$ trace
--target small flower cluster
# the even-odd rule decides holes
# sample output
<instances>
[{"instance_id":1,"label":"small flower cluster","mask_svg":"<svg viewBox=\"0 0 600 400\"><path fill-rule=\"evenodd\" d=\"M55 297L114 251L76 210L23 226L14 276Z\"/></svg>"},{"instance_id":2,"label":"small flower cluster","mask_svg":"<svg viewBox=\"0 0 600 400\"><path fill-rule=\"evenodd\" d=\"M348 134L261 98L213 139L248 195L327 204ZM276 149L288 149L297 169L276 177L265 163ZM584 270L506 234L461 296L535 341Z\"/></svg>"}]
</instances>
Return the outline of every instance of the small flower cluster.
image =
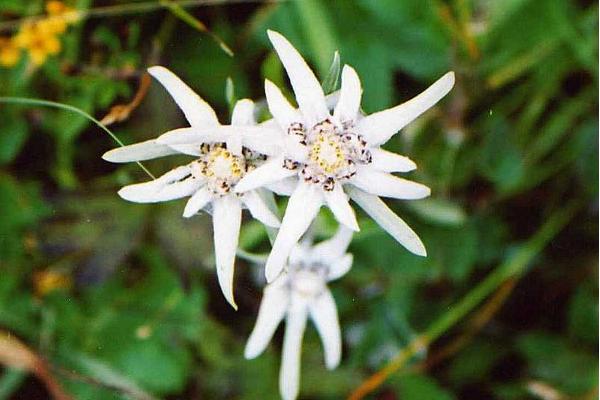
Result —
<instances>
[{"instance_id":1,"label":"small flower cluster","mask_svg":"<svg viewBox=\"0 0 600 400\"><path fill-rule=\"evenodd\" d=\"M73 24L78 20L79 16L77 12L60 1L56 0L51 0L46 3L46 8L47 16L38 19L25 21L20 27L18 32L12 37L0 37L0 65L7 67L12 67L18 62L21 56L21 50L25 50L34 66L41 66L46 61L48 57L59 53L61 49L61 44L59 36L65 32L69 24Z\"/></svg>"},{"instance_id":2,"label":"small flower cluster","mask_svg":"<svg viewBox=\"0 0 600 400\"><path fill-rule=\"evenodd\" d=\"M394 134L435 104L450 91L454 83L454 74L449 72L418 96L398 106L366 116L360 109L362 89L357 73L348 65L344 66L341 76L341 91L327 98L313 72L293 46L280 33L269 31L268 36L286 70L296 97L298 109L291 105L277 86L266 79L265 90L267 104L273 119L260 123L256 122L254 102L245 98L235 104L230 125L220 124L212 108L175 75L163 67L152 67L147 71L167 89L184 114L191 127L175 129L152 140L111 150L102 156L105 160L119 163L145 160L180 153L195 157L193 162L174 169L152 181L127 186L118 191L121 197L132 202L149 203L189 197L182 216L188 218L203 210L212 214L217 275L223 293L228 302L237 310L233 290L234 265L243 208L248 209L251 215L266 225L279 229L265 266L266 286L257 321L246 347L246 358L256 357L264 350L282 319L286 320L280 381L280 391L284 399L295 399L298 393L302 336L309 316L314 323L323 342L327 368L336 368L341 358L341 337L335 302L326 284L344 275L351 267L352 255L346 253L353 233L359 229L354 211L349 203L349 197L401 244L417 255L426 256L425 246L411 228L387 207L380 197L411 200L427 197L431 192L427 186L398 177L392 173L413 171L417 166L409 159L381 148ZM332 239L314 245L303 238L323 204L327 206L341 225ZM284 215L280 222L268 199L274 194L290 197Z\"/></svg>"}]
</instances>

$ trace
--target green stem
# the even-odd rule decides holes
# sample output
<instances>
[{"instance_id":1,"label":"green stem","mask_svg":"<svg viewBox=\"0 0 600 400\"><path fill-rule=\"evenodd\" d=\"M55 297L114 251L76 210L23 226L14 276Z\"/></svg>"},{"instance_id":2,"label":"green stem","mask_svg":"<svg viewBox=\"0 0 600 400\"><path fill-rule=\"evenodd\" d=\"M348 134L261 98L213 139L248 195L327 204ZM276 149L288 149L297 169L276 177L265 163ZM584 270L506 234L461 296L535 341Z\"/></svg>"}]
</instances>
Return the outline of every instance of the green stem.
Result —
<instances>
[{"instance_id":1,"label":"green stem","mask_svg":"<svg viewBox=\"0 0 600 400\"><path fill-rule=\"evenodd\" d=\"M430 344L455 325L508 279L517 277L522 274L530 263L572 218L579 208L579 202L573 201L568 205L550 216L538 231L511 256L466 295L446 313L433 322L425 332L415 338L405 347L399 351L393 359L381 369L364 381L347 399L351 400L360 400L383 384L388 377L400 369L416 354L426 349Z\"/></svg>"},{"instance_id":2,"label":"green stem","mask_svg":"<svg viewBox=\"0 0 600 400\"><path fill-rule=\"evenodd\" d=\"M530 263L543 249L548 242L557 235L560 231L570 220L579 207L579 203L572 203L551 216L537 232L510 257L473 289L448 312L443 315L428 328L424 335L428 342L435 340L455 324L473 309L490 294L509 278L516 277L522 273Z\"/></svg>"},{"instance_id":3,"label":"green stem","mask_svg":"<svg viewBox=\"0 0 600 400\"><path fill-rule=\"evenodd\" d=\"M47 100L29 98L15 97L0 97L0 103L19 104L48 107L61 109L70 111L80 115L91 121L104 131L116 142L121 146L125 146L123 142L103 124L89 114L82 110L73 106ZM142 169L146 173L153 179L155 179L154 175L140 162L136 162Z\"/></svg>"}]
</instances>

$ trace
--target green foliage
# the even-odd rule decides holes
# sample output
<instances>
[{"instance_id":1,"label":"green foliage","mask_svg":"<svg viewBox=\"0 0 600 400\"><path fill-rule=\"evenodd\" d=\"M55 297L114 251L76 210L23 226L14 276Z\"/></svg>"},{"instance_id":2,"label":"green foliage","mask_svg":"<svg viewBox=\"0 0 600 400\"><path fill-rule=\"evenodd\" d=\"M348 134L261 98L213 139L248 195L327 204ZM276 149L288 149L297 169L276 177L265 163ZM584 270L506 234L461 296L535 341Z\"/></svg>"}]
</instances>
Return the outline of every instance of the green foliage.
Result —
<instances>
[{"instance_id":1,"label":"green foliage","mask_svg":"<svg viewBox=\"0 0 600 400\"><path fill-rule=\"evenodd\" d=\"M60 36L62 51L35 69L24 56L13 68L0 67L0 96L40 98L74 106L101 120L114 105L132 101L145 68L159 63L173 70L214 107L223 123L237 98L264 100L263 79L271 79L292 98L287 78L265 35L265 29L277 29L292 41L315 69L327 93L338 88L341 67L347 63L356 69L363 85L363 109L370 114L415 96L448 70L457 71L457 85L446 99L395 136L385 147L412 158L420 168L405 176L431 186L432 198L416 202L385 201L417 231L428 249L427 259L410 254L359 211L360 231L352 241L353 271L332 285L344 338L344 357L336 371L325 370L320 342L313 325L308 325L302 355L302 396L312 399L343 399L373 372L381 368L434 321L453 312L456 304L487 276L512 263L543 223L570 204L579 212L562 233L548 238L550 245L526 254L526 274L482 329L436 365L422 369L473 325L461 324L409 359L404 370L391 376L371 399L530 399L529 382L541 382L566 397L592 398L597 390L598 296L598 115L598 4L584 1L510 0L487 1L387 0L295 0L270 4L204 6L171 12L156 2L148 9L129 13L129 1L70 1L81 11L106 5L117 7L107 14L93 13ZM123 399L194 398L255 400L277 398L281 329L263 356L247 362L242 351L254 322L261 295L260 267L238 258L236 270L236 296L241 309L234 313L224 302L215 278L210 217L182 218L183 201L154 205L126 204L115 193L122 185L147 179L137 165L109 165L99 157L116 143L87 119L68 110L2 102L0 114L0 327L23 340L52 366L52 375L77 399ZM155 82L127 120L110 127L125 144L151 139L170 129L186 126L181 114L163 89ZM42 384L8 365L0 374L0 399L21 398ZM43 12L44 1L0 1L0 25L11 34L10 21ZM261 255L269 251L269 233L250 219L243 224L240 243L243 250ZM325 238L336 228L331 215L322 213L315 228L316 237ZM176 165L178 160L166 157L146 165L157 176ZM224 52L223 43L232 48L233 57Z\"/></svg>"}]
</instances>

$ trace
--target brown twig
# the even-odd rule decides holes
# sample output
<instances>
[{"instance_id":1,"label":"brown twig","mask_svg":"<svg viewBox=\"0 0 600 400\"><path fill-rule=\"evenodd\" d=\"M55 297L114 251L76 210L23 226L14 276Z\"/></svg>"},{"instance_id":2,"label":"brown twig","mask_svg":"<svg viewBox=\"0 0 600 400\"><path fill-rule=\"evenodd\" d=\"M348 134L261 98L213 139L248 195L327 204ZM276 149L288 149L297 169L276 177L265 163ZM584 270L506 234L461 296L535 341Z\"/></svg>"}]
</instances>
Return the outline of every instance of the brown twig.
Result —
<instances>
[{"instance_id":1,"label":"brown twig","mask_svg":"<svg viewBox=\"0 0 600 400\"><path fill-rule=\"evenodd\" d=\"M411 370L419 372L430 369L439 363L455 354L469 342L492 318L499 310L515 287L517 280L513 278L508 280L502 284L495 294L487 301L471 319L469 326L465 332L457 337L447 345L423 361L415 365Z\"/></svg>"}]
</instances>

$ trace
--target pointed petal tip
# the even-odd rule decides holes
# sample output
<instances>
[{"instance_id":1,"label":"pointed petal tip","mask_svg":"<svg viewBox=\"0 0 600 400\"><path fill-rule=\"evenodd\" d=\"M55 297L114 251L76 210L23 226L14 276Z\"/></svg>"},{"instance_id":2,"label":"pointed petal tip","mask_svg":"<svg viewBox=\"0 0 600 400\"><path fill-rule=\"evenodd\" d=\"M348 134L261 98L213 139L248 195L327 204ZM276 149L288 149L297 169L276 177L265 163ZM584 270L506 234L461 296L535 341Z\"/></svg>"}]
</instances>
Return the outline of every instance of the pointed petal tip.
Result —
<instances>
[{"instance_id":1,"label":"pointed petal tip","mask_svg":"<svg viewBox=\"0 0 600 400\"><path fill-rule=\"evenodd\" d=\"M244 355L245 359L250 360L256 358L260 353L257 352L256 349L246 346L246 347L244 351Z\"/></svg>"}]
</instances>

